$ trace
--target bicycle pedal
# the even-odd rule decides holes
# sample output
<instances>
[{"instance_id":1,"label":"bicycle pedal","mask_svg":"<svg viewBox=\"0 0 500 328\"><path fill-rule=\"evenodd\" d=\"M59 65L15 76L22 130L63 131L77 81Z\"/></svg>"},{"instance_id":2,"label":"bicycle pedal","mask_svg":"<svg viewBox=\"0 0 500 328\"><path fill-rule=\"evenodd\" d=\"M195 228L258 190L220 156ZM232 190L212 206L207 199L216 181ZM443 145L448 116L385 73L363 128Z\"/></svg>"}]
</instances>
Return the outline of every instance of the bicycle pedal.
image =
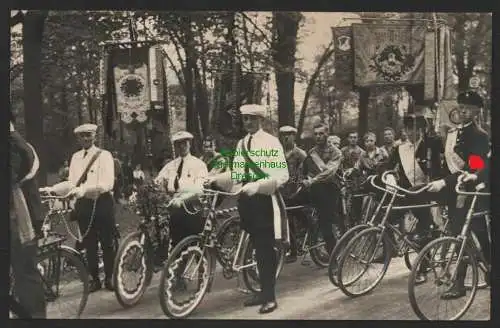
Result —
<instances>
[{"instance_id":1,"label":"bicycle pedal","mask_svg":"<svg viewBox=\"0 0 500 328\"><path fill-rule=\"evenodd\" d=\"M301 265L306 266L310 266L311 262L310 260L302 260L301 263Z\"/></svg>"}]
</instances>

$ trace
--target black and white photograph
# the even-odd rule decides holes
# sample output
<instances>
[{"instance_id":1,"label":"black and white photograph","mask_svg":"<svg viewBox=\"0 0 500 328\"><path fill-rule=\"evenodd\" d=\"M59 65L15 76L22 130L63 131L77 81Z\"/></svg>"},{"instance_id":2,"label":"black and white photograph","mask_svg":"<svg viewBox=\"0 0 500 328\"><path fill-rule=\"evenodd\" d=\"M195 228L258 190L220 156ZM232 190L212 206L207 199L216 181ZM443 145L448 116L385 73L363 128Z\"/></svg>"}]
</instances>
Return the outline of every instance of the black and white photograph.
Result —
<instances>
[{"instance_id":1,"label":"black and white photograph","mask_svg":"<svg viewBox=\"0 0 500 328\"><path fill-rule=\"evenodd\" d=\"M10 12L9 159L10 182L9 213L10 256L9 319L220 319L243 320L491 320L491 208L490 204L492 52L492 12L327 12L287 11L16 10Z\"/></svg>"}]
</instances>

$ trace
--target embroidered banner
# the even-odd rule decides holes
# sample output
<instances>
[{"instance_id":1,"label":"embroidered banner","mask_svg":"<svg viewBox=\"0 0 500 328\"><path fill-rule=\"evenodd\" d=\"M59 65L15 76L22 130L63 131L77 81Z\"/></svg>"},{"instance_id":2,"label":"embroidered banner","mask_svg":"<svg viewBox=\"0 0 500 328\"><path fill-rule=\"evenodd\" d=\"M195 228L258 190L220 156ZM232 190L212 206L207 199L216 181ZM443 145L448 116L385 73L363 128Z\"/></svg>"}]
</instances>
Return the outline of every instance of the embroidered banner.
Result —
<instances>
[{"instance_id":1,"label":"embroidered banner","mask_svg":"<svg viewBox=\"0 0 500 328\"><path fill-rule=\"evenodd\" d=\"M390 85L399 84L424 84L424 67L425 27L417 25L375 24L353 24L354 54L354 81L356 86Z\"/></svg>"},{"instance_id":2,"label":"embroidered banner","mask_svg":"<svg viewBox=\"0 0 500 328\"><path fill-rule=\"evenodd\" d=\"M332 28L335 48L335 85L337 89L344 90L352 90L354 82L354 54L352 33L352 27L338 27Z\"/></svg>"},{"instance_id":3,"label":"embroidered banner","mask_svg":"<svg viewBox=\"0 0 500 328\"><path fill-rule=\"evenodd\" d=\"M112 53L112 62L113 68L117 110L121 115L121 119L126 123L131 123L134 119L140 122L145 122L147 118L146 112L150 109L150 96L148 72L149 47L136 47L128 49L114 49Z\"/></svg>"}]
</instances>

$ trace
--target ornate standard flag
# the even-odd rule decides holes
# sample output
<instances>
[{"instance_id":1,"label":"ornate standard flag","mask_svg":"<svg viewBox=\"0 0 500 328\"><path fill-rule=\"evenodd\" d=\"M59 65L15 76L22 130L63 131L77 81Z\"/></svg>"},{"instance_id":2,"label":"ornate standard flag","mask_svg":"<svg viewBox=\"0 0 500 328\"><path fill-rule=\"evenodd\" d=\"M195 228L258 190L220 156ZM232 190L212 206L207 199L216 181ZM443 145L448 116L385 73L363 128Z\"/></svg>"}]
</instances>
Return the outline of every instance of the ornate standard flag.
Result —
<instances>
[{"instance_id":1,"label":"ornate standard flag","mask_svg":"<svg viewBox=\"0 0 500 328\"><path fill-rule=\"evenodd\" d=\"M413 84L424 84L424 51L425 27L418 25L372 24L353 24L354 52L354 78L355 85L360 87L378 85Z\"/></svg>"},{"instance_id":2,"label":"ornate standard flag","mask_svg":"<svg viewBox=\"0 0 500 328\"><path fill-rule=\"evenodd\" d=\"M335 85L337 89L346 90L352 90L354 83L354 54L352 32L352 27L338 27L332 28L335 48Z\"/></svg>"},{"instance_id":3,"label":"ornate standard flag","mask_svg":"<svg viewBox=\"0 0 500 328\"><path fill-rule=\"evenodd\" d=\"M125 49L117 49L113 50L112 58L116 99L117 110L121 115L121 119L126 123L131 123L134 119L140 122L146 121L147 117L146 113L150 108L150 96L148 72L149 47L133 47Z\"/></svg>"}]
</instances>

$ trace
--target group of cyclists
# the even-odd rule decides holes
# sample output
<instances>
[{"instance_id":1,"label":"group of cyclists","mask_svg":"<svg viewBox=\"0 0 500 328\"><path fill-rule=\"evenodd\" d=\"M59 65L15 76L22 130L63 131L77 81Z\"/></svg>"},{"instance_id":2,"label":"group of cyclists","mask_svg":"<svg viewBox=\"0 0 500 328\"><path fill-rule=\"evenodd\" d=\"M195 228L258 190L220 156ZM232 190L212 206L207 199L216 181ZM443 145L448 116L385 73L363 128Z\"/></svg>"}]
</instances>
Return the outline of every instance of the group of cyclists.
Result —
<instances>
[{"instance_id":1,"label":"group of cyclists","mask_svg":"<svg viewBox=\"0 0 500 328\"><path fill-rule=\"evenodd\" d=\"M368 195L383 203L382 193L368 182L373 182L388 191L392 185L408 190L426 190L417 194L407 194L397 200L399 206L435 201L446 208L453 236L457 236L461 233L472 199L458 196L455 189L458 183L464 183L470 191L479 185L488 192L491 149L488 135L476 124L475 118L484 104L478 93L468 91L460 94L457 99L460 121L442 137L435 134L431 119L418 109L405 117L401 140L394 142L394 130L388 128L384 130L385 145L378 147L376 134L370 131L363 136L363 147L359 146L357 132L349 133L346 147L340 148L339 137L329 135L329 128L321 123L314 127L315 145L308 151L303 150L295 143L297 130L291 126L280 126L278 139L262 131L258 119L261 114L257 105L245 105L242 109L244 126L250 133L237 146L244 150L263 148L278 149L288 166L284 169L264 170L251 165L252 174L264 178L251 180L248 167L242 169L241 176L238 205L241 228L248 232L255 252L261 291L246 302L245 306L260 305L259 313L270 313L278 307L274 293L276 265L273 248L275 241L280 240L287 250L286 262L291 263L297 260L299 246L297 240L297 221L307 222L310 218L301 211L290 212L288 216L275 214L300 205L315 209L326 254L331 254L341 237L353 226L364 223L362 209ZM104 287L110 291L121 288L112 284L113 264L117 257L110 236L115 228L112 193L113 161L110 153L93 145L97 125L84 125L74 130L82 144L82 150L74 154L69 169L69 181L41 191L75 196L80 200L75 207L76 219L84 233L83 246L90 255L91 292L102 289L97 266L97 245L103 248L105 273ZM192 213L187 210L185 204L196 200L204 190L234 190L235 181L228 188L218 177L231 170L231 162L235 160L217 152L214 138L204 140L204 153L200 160L191 154L190 145L193 136L185 131L174 134L173 141L178 157L165 165L154 180L165 192L175 195L171 203L170 230L173 248L188 236L200 234L207 227L201 213ZM435 222L435 213L428 208L415 208L410 210L417 221L415 239L421 250L435 238L430 232ZM467 268L462 265L453 284L440 297L444 300L458 299L466 295L464 283ZM490 246L488 232L484 220L473 220L472 226L486 260L490 266ZM417 270L414 281L417 285L426 282L430 263ZM346 193L361 193L366 197L353 197L349 203L348 219L342 213ZM477 207L489 210L489 198L482 197ZM403 216L390 212L390 222L397 222ZM240 160L252 163L260 161L243 154ZM14 291L23 307L22 288ZM381 181L381 176L389 171L389 175Z\"/></svg>"}]
</instances>

